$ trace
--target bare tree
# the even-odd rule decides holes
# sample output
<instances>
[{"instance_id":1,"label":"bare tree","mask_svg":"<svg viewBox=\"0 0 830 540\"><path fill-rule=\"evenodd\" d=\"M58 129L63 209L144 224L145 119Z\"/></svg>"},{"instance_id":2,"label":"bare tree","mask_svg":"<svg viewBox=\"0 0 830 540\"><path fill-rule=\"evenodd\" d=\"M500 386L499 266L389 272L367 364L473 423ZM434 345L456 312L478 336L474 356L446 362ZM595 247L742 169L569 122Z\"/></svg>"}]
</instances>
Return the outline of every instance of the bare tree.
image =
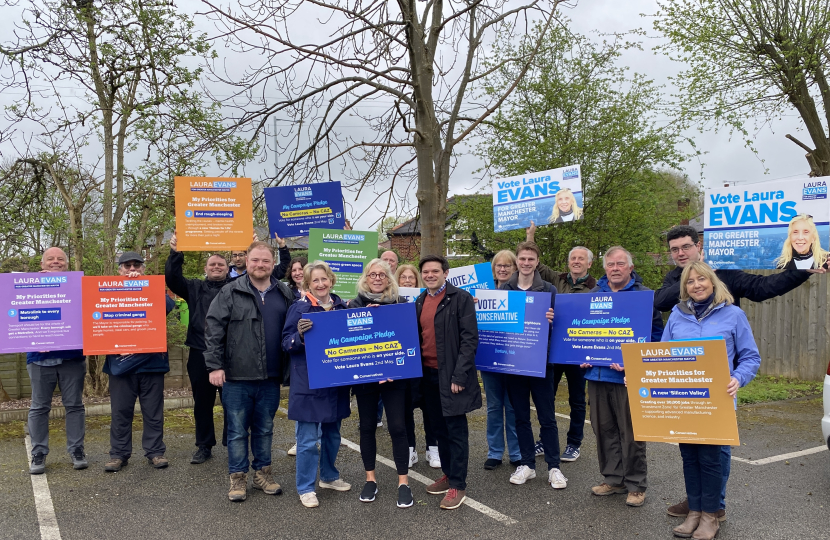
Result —
<instances>
[{"instance_id":1,"label":"bare tree","mask_svg":"<svg viewBox=\"0 0 830 540\"><path fill-rule=\"evenodd\" d=\"M285 138L281 130L275 152L285 157L272 182L287 183L337 179L356 193L373 190L384 216L396 205L402 205L414 183L420 216L423 254L442 254L450 178L458 145L494 112L515 87L515 83L498 96L482 92L479 85L491 73L507 64L516 65L519 80L539 50L531 30L539 22L544 33L555 22L554 13L562 0L512 2L505 0L426 1L344 0L247 0L224 6L213 0L202 0L222 39L247 60L259 57L263 62L240 73L231 67L214 69L214 76L238 89L229 102L239 108L236 125L254 139L263 136L272 116L289 122ZM497 65L488 62L487 42L499 34L531 42L518 56L501 59ZM353 122L362 121L365 129L348 134ZM394 208L394 214L406 214L406 208Z\"/></svg>"}]
</instances>

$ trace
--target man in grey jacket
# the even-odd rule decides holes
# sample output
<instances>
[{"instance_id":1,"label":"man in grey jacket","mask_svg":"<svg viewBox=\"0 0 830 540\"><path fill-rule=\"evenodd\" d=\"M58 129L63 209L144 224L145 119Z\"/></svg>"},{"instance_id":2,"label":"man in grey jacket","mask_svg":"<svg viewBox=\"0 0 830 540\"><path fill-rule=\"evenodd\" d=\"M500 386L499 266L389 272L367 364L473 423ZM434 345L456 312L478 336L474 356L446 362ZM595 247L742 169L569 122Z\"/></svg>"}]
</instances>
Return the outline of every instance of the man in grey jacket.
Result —
<instances>
[{"instance_id":1,"label":"man in grey jacket","mask_svg":"<svg viewBox=\"0 0 830 540\"><path fill-rule=\"evenodd\" d=\"M278 496L282 491L280 485L272 479L271 452L273 432L273 420L279 404L283 370L287 367L280 341L288 308L293 301L293 295L286 286L271 275L274 268L274 253L266 242L255 242L248 248L247 273L223 288L210 305L206 320L205 343L205 362L211 384L224 388L222 398L228 425L228 462L230 478L229 501L244 501L247 496L247 473L249 469L248 439L250 434L254 470L253 487Z\"/></svg>"}]
</instances>

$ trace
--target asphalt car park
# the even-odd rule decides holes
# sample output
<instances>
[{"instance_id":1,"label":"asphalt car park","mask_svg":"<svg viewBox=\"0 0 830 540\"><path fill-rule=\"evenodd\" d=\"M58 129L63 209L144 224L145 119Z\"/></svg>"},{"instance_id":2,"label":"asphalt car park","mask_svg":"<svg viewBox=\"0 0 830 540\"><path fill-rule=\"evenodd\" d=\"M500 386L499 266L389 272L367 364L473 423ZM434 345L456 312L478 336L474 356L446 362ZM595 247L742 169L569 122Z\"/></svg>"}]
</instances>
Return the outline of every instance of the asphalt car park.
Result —
<instances>
[{"instance_id":1,"label":"asphalt car park","mask_svg":"<svg viewBox=\"0 0 830 540\"><path fill-rule=\"evenodd\" d=\"M294 459L285 453L293 443L294 426L281 411L275 423L273 458L275 476L285 493L274 497L250 489L247 502L228 502L227 452L219 446L212 459L200 466L188 464L194 448L192 420L186 410L166 410L165 439L170 467L159 471L149 466L140 451L140 422L135 422L134 455L121 473L104 473L109 438L108 417L89 417L86 448L91 467L82 471L73 471L60 430L61 421L54 421L46 474L34 478L28 474L25 438L9 426L0 438L0 508L0 539L75 539L330 538L547 538L586 539L605 538L672 539L671 528L682 521L666 515L666 507L685 498L679 449L669 444L648 445L649 486L644 507L626 508L624 496L592 497L589 488L600 481L593 433L587 425L580 459L561 466L569 482L566 490L554 490L544 482L544 474L520 487L507 482L512 468L506 464L491 472L482 468L487 455L484 408L470 416L470 461L467 504L455 512L438 509L439 498L425 493L425 484L441 476L424 461L422 432L419 436L420 461L412 468L411 483L416 503L411 509L398 509L395 505L396 474L391 464L391 442L384 428L378 429L378 498L368 505L357 500L365 477L359 453L356 409L342 427L343 442L337 462L342 478L353 485L351 492L318 491L320 508L302 508L294 486ZM830 536L830 457L818 426L822 413L821 397L740 408L738 415L742 446L733 450L732 473L727 494L727 515L719 539L818 539ZM563 444L568 424L566 402L558 402L560 438ZM546 468L540 456L536 468Z\"/></svg>"}]
</instances>

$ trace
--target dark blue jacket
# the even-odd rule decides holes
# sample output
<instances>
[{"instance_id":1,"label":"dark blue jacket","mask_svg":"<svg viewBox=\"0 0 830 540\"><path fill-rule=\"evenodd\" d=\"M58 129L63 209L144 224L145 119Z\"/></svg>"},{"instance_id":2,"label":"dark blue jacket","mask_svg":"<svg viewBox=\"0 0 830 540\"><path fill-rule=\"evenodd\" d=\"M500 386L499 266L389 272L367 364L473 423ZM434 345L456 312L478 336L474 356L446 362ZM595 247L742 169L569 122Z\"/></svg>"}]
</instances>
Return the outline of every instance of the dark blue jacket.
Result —
<instances>
[{"instance_id":1,"label":"dark blue jacket","mask_svg":"<svg viewBox=\"0 0 830 540\"><path fill-rule=\"evenodd\" d=\"M85 357L82 350L63 350L61 351L37 352L28 352L26 357L27 359L27 364L48 359L79 360L83 360Z\"/></svg>"},{"instance_id":2,"label":"dark blue jacket","mask_svg":"<svg viewBox=\"0 0 830 540\"><path fill-rule=\"evenodd\" d=\"M306 296L290 305L282 336L282 349L289 353L291 359L288 413L289 420L309 422L330 423L350 417L350 386L318 389L310 389L309 384L305 346L296 326L304 313L325 311L322 307L313 305ZM338 295L330 294L334 305L333 310L348 308ZM311 338L314 328L306 336Z\"/></svg>"},{"instance_id":3,"label":"dark blue jacket","mask_svg":"<svg viewBox=\"0 0 830 540\"><path fill-rule=\"evenodd\" d=\"M586 379L599 382L607 382L619 384L624 384L624 372L619 372L614 370L609 367L599 366L594 366L589 368L585 375ZM663 332L663 327L662 316L658 310L654 307L652 319L651 342L660 342ZM637 291L647 291L652 290L642 285L642 279L637 273L632 271L630 282L624 288L616 292ZM590 292L612 292L608 282L607 276L603 275L598 281L596 287Z\"/></svg>"},{"instance_id":4,"label":"dark blue jacket","mask_svg":"<svg viewBox=\"0 0 830 540\"><path fill-rule=\"evenodd\" d=\"M169 361L167 352L158 352L154 353L138 353L131 356L141 356L142 360L138 368L122 375L146 373L165 373L169 372ZM107 355L102 371L107 374L111 374L110 363L116 361L121 355ZM175 302L167 295L165 295L166 313L170 313L175 307Z\"/></svg>"}]
</instances>

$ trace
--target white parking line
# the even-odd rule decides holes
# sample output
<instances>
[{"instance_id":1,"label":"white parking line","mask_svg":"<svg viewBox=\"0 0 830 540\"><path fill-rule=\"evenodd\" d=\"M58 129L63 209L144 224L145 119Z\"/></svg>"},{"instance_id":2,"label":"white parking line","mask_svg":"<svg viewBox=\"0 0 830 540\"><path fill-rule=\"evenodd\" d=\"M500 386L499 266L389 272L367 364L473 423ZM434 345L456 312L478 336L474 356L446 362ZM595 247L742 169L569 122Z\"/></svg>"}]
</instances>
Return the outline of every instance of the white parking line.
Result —
<instances>
[{"instance_id":1,"label":"white parking line","mask_svg":"<svg viewBox=\"0 0 830 540\"><path fill-rule=\"evenodd\" d=\"M61 536L56 517L47 480L46 473L38 475L30 475L34 496L41 538L43 540L61 540ZM26 433L25 444L29 466L31 463L31 452L32 448L30 436Z\"/></svg>"},{"instance_id":2,"label":"white parking line","mask_svg":"<svg viewBox=\"0 0 830 540\"><path fill-rule=\"evenodd\" d=\"M764 465L796 458L829 450L827 446L821 446L792 453L783 454L766 458L754 460L750 460L733 456L732 460L752 465Z\"/></svg>"},{"instance_id":3,"label":"white parking line","mask_svg":"<svg viewBox=\"0 0 830 540\"><path fill-rule=\"evenodd\" d=\"M469 497L466 497L464 504L472 508L493 519L506 525L513 525L519 522ZM412 479L427 486L431 485L434 481L423 475L410 469L407 476ZM359 453L360 449L359 445L345 438L341 437L341 444ZM394 462L387 458L378 454L376 458L377 461L393 469L396 469ZM287 415L287 410L280 406L279 411Z\"/></svg>"}]
</instances>

